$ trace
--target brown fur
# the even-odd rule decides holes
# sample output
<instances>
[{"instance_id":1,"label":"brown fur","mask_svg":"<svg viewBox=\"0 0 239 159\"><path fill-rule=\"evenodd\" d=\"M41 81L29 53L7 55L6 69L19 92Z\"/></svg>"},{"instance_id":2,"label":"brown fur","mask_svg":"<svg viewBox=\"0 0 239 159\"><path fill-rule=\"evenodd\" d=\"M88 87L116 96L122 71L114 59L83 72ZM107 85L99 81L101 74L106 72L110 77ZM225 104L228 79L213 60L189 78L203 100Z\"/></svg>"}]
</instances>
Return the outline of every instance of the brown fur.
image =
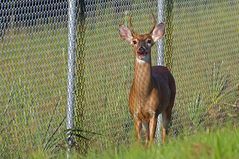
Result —
<instances>
[{"instance_id":1,"label":"brown fur","mask_svg":"<svg viewBox=\"0 0 239 159\"><path fill-rule=\"evenodd\" d=\"M171 117L171 113L174 103L175 96L176 92L175 81L172 75L169 70L165 67L161 66L157 66L151 67L151 63L140 64L135 61L135 71L133 83L130 90L129 101L130 112L132 117L134 120L136 129L137 137L140 141L141 137L140 132L142 128L142 123L145 122L148 124L149 129L146 129L146 142L153 142L154 136L155 138L155 133L158 115L162 112L163 118L163 131L166 131ZM165 133L167 132L162 132L162 138L163 144L165 141Z\"/></svg>"},{"instance_id":2,"label":"brown fur","mask_svg":"<svg viewBox=\"0 0 239 159\"><path fill-rule=\"evenodd\" d=\"M165 143L166 130L167 130L171 117L172 110L174 103L176 91L175 81L171 73L166 67L162 66L152 66L151 61L151 48L155 41L163 37L164 31L164 23L159 24L154 26L154 29L148 34L143 34L139 35L134 32L130 29L124 26L120 26L120 34L122 38L130 43L134 48L134 52L136 59L134 65L134 77L129 96L129 107L130 113L134 121L134 124L138 141L140 141L142 134L141 135L143 124L146 129L145 135L146 143L153 143L157 124L157 119L159 114L162 113L162 118L163 122L162 127L162 142Z\"/></svg>"}]
</instances>

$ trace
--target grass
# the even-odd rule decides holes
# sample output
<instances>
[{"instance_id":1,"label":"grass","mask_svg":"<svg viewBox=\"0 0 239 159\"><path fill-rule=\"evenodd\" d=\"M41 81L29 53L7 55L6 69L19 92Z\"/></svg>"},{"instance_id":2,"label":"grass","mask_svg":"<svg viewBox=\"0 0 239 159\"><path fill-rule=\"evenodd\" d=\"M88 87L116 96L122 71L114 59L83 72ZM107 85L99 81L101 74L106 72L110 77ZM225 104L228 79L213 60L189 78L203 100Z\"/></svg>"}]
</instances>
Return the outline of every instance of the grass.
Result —
<instances>
[{"instance_id":1,"label":"grass","mask_svg":"<svg viewBox=\"0 0 239 159\"><path fill-rule=\"evenodd\" d=\"M5 158L23 158L34 152L39 151L39 155L43 153L49 156L53 156L65 148L64 135L65 126L64 125L67 91L67 25L50 24L43 26L36 26L36 28L10 28L0 42L0 143L0 157ZM212 114L215 114L215 108L221 108L225 114L233 113L233 105L239 94L229 97L223 94L235 87L239 82L238 66L239 40L238 18L239 5L238 1L222 2L212 1L208 2L200 1L186 1L176 0L173 5L171 30L172 58L173 65L172 69L177 85L177 93L171 132L181 133L190 129L192 120L196 126L201 119L201 110L197 107L207 107L209 99L213 99ZM119 38L118 31L118 24L123 22L123 11L116 15L113 4L109 1L104 12L98 10L95 17L90 15L87 19L87 26L85 44L84 79L84 97L82 109L82 121L80 129L84 130L82 135L89 139L80 148L90 150L98 148L98 152L108 147L124 145L129 145L132 141L132 123L128 111L127 97L132 78L134 57L130 46ZM131 6L135 31L144 32L151 28L150 11L156 12L156 1L138 1ZM220 87L220 79L224 80L224 74L228 81L226 89L219 97L218 93L222 90L214 88ZM222 63L219 73L215 72L215 77L211 75L213 67ZM195 107L198 111L196 116L192 115L189 117L190 106ZM207 118L213 122L223 123L227 121L209 117ZM153 63L156 64L156 46L153 50ZM237 116L222 116L230 120L235 120ZM212 77L219 80L219 84L212 84ZM203 101L197 100L198 93ZM97 9L102 9L99 4ZM132 153L138 150L132 149ZM174 153L178 152L171 149Z\"/></svg>"},{"instance_id":2,"label":"grass","mask_svg":"<svg viewBox=\"0 0 239 159\"><path fill-rule=\"evenodd\" d=\"M59 36L65 31L60 28L56 31L45 31L51 28L53 26L41 26L37 32L26 30L23 28L18 30L10 29L2 40L1 38L1 59L0 65L1 95L0 99L1 103L0 109L2 113L0 115L0 136L1 140L0 153L1 157L6 158L13 158L23 156L26 154L21 152L29 152L38 149L42 149L51 150L53 146L55 149L55 142L62 138L64 128L63 128L61 123L65 115L66 95L65 97L66 83L66 52L64 51L65 43L64 36ZM56 45L51 41L59 41ZM54 132L60 127L60 131Z\"/></svg>"},{"instance_id":3,"label":"grass","mask_svg":"<svg viewBox=\"0 0 239 159\"><path fill-rule=\"evenodd\" d=\"M119 159L124 158L131 159L142 158L140 159L152 158L165 159L169 158L174 159L174 158L195 159L225 159L229 158L231 159L235 159L239 157L239 146L238 142L239 136L239 128L226 128L212 132L199 132L191 136L185 136L174 139L170 138L171 141L165 145L155 146L149 149L145 149L144 147L136 146L119 148L119 150L114 150L108 151L98 154L92 153L88 154L87 159L96 158L103 159Z\"/></svg>"},{"instance_id":4,"label":"grass","mask_svg":"<svg viewBox=\"0 0 239 159\"><path fill-rule=\"evenodd\" d=\"M220 120L224 120L228 117L227 116L230 111L226 110L228 106L229 105L233 106L235 101L238 97L238 94L237 89L238 85L232 86L230 84L231 82L228 73L222 71L222 63L218 65L214 64L211 71L210 72L206 77L209 83L208 87L209 86L206 90L206 96L201 93L202 92L198 93L189 105L188 110L188 115L192 124L192 128L196 129L200 127L206 127L207 123L211 123L211 119L215 124L218 123L214 121Z\"/></svg>"},{"instance_id":5,"label":"grass","mask_svg":"<svg viewBox=\"0 0 239 159\"><path fill-rule=\"evenodd\" d=\"M237 159L239 156L239 142L238 144L239 136L239 129L231 126L227 126L227 127L209 132L201 131L193 135L187 136L182 136L175 138L168 138L169 142L164 145L155 145L147 149L144 147L139 145L135 145L121 146L117 148L112 149L108 149L103 152L97 152L91 151L85 156L79 156L79 154L73 152L70 154L71 158L99 159L125 159L123 158L132 159L146 159L150 158L159 159L175 159L177 158L192 159ZM40 159L43 158L48 158L52 157L43 152L38 151L31 154L30 158ZM66 158L66 153L61 153L54 157L61 158Z\"/></svg>"}]
</instances>

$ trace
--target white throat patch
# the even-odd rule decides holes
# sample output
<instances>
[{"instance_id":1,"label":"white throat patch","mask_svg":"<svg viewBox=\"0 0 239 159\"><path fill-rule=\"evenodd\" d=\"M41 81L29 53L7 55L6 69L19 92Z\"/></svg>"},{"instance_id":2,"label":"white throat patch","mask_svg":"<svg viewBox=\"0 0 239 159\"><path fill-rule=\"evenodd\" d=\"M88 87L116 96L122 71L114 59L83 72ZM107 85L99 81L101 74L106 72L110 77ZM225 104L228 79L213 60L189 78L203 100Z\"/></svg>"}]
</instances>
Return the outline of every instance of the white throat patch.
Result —
<instances>
[{"instance_id":1,"label":"white throat patch","mask_svg":"<svg viewBox=\"0 0 239 159\"><path fill-rule=\"evenodd\" d=\"M150 61L150 54L148 54L145 56L141 59L140 59L136 57L136 61L140 64L145 64L145 63Z\"/></svg>"}]
</instances>

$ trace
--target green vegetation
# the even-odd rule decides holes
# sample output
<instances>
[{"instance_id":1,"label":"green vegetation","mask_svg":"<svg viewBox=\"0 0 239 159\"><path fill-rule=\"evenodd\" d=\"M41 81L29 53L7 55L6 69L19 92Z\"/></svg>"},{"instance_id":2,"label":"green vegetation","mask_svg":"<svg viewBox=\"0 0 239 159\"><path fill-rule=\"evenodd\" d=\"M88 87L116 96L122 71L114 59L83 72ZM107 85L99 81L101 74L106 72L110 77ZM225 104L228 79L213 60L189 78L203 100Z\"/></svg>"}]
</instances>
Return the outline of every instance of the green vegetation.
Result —
<instances>
[{"instance_id":1,"label":"green vegetation","mask_svg":"<svg viewBox=\"0 0 239 159\"><path fill-rule=\"evenodd\" d=\"M10 28L0 41L0 158L24 158L29 155L34 158L54 157L59 153L65 156L65 143L64 139L67 89L67 29L66 24L50 24L43 26L38 26L31 28ZM166 30L171 35L166 37L169 42L165 49L172 54L172 60L166 59L172 63L172 71L175 77L177 85L177 94L170 134L189 134L203 128L212 126L221 127L228 121L238 123L238 109L235 103L238 98L236 87L239 82L238 66L239 42L239 2L235 1L219 2L215 0L209 1L190 1L175 0L172 9L172 25ZM118 24L123 22L123 14L115 14L115 9L109 1L108 5L103 11L97 10L96 15L87 17L86 22L84 53L83 74L84 90L81 110L77 110L82 122L79 128L79 134L87 138L75 146L84 153L94 150L98 152L113 146L120 147L124 145L130 145L133 139L132 124L129 116L127 103L128 93L132 78L134 57L130 46L119 38L118 31ZM190 137L183 139L176 139L161 148L153 148L143 153L141 148L122 148L112 152L108 151L102 155L106 157L124 158L132 153L132 159L138 155L147 156L160 155L164 158L188 158L189 153L193 153L193 144L198 144L200 151L207 156L207 152L202 145L208 148L213 158L238 158L234 152L239 149L232 137L238 138L238 128L234 131L224 130L220 132L198 135L201 137ZM139 0L132 7L130 13L133 17L133 25L136 31L143 33L151 28L152 21L149 17L151 12L156 12L156 2L143 3ZM153 63L156 64L156 46L153 47ZM94 156L99 157L97 153L90 153L88 157ZM98 4L96 9L103 9ZM226 146L220 146L229 141ZM176 157L184 154L186 157ZM179 144L175 150L175 143ZM195 158L199 157L194 152ZM164 157L168 154L173 156Z\"/></svg>"},{"instance_id":2,"label":"green vegetation","mask_svg":"<svg viewBox=\"0 0 239 159\"><path fill-rule=\"evenodd\" d=\"M188 110L190 120L194 129L196 129L204 127L208 127L208 125L216 124L220 124L218 121L224 120L225 121L229 115L232 112L235 101L238 97L238 91L237 89L238 85L232 86L229 85L230 81L228 74L222 72L222 63L219 65L214 64L212 69L210 73L206 76L207 82L209 84L208 88L203 91L208 92L203 97L202 93L198 93L189 105ZM231 106L231 110L229 109L228 111L228 106ZM234 114L238 112L233 112L233 114Z\"/></svg>"},{"instance_id":3,"label":"green vegetation","mask_svg":"<svg viewBox=\"0 0 239 159\"><path fill-rule=\"evenodd\" d=\"M234 128L230 126L230 127L225 128L213 131L214 132L201 132L201 131L196 134L189 136L183 136L176 138L168 138L169 142L164 145L154 145L153 147L147 148L137 145L125 146L121 146L118 148L113 149L109 149L103 152L97 152L91 151L85 156L81 156L78 154L73 152L69 155L72 159L77 158L96 159L94 158L101 159L139 159L137 158L144 159L152 158L157 159L168 159L168 158L172 159L177 158L192 159L237 159L239 156L239 128ZM37 151L31 154L30 158L38 159L45 158L45 159L50 158L46 153ZM66 157L66 153L60 153L54 157L58 158L62 158L62 159Z\"/></svg>"},{"instance_id":4,"label":"green vegetation","mask_svg":"<svg viewBox=\"0 0 239 159\"><path fill-rule=\"evenodd\" d=\"M169 138L170 142L165 145L155 146L149 149L146 149L143 147L136 146L119 148L119 150L107 151L99 154L91 153L85 158L89 159L93 158L112 159L121 159L125 158L130 159L135 159L139 158L144 159L150 158L161 159L166 159L170 158L171 159L175 158L194 159L224 159L230 158L231 159L235 159L239 157L239 146L238 142L239 136L239 128L230 128L214 131L216 132L203 132L190 136L186 136L174 139Z\"/></svg>"},{"instance_id":5,"label":"green vegetation","mask_svg":"<svg viewBox=\"0 0 239 159\"><path fill-rule=\"evenodd\" d=\"M27 30L23 28L18 30L13 29L8 31L5 36L1 39L0 44L1 55L0 62L0 113L0 154L1 158L8 158L23 157L35 149L39 149L49 151L55 150L57 145L61 142L64 136L65 125L66 87L66 82L67 78L66 73L66 42L67 38L66 33L67 30L59 26L59 30L52 30L52 26L40 26L37 32L31 29Z\"/></svg>"}]
</instances>

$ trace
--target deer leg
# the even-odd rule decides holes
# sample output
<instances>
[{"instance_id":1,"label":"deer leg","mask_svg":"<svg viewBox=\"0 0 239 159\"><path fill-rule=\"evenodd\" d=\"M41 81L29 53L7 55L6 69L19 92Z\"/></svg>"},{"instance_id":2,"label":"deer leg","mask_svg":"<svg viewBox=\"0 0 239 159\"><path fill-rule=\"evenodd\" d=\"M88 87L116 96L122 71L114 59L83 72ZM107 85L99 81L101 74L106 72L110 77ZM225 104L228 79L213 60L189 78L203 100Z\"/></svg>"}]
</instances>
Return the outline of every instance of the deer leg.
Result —
<instances>
[{"instance_id":1,"label":"deer leg","mask_svg":"<svg viewBox=\"0 0 239 159\"><path fill-rule=\"evenodd\" d=\"M167 133L168 130L168 126L171 118L171 112L172 108L171 107L167 107L169 108L165 110L162 114L162 120L163 124L162 125L162 143L165 144L166 140L165 142Z\"/></svg>"},{"instance_id":2,"label":"deer leg","mask_svg":"<svg viewBox=\"0 0 239 159\"><path fill-rule=\"evenodd\" d=\"M162 144L165 144L166 136L166 128L164 127L162 127Z\"/></svg>"},{"instance_id":3,"label":"deer leg","mask_svg":"<svg viewBox=\"0 0 239 159\"><path fill-rule=\"evenodd\" d=\"M150 144L154 143L155 134L157 123L157 118L156 117L152 117L149 122L149 144L152 145Z\"/></svg>"},{"instance_id":4,"label":"deer leg","mask_svg":"<svg viewBox=\"0 0 239 159\"><path fill-rule=\"evenodd\" d=\"M149 131L149 122L144 122L143 124L145 131L145 145L148 145L149 141L149 134L150 136Z\"/></svg>"},{"instance_id":5,"label":"deer leg","mask_svg":"<svg viewBox=\"0 0 239 159\"><path fill-rule=\"evenodd\" d=\"M164 145L166 136L168 130L168 126L171 119L172 109L174 105L176 90L174 79L173 80L173 81L170 86L171 93L170 100L169 104L167 108L162 114L163 121L162 134L162 142Z\"/></svg>"},{"instance_id":6,"label":"deer leg","mask_svg":"<svg viewBox=\"0 0 239 159\"><path fill-rule=\"evenodd\" d=\"M140 120L135 120L135 128L137 141L140 143L141 139L142 123Z\"/></svg>"}]
</instances>

